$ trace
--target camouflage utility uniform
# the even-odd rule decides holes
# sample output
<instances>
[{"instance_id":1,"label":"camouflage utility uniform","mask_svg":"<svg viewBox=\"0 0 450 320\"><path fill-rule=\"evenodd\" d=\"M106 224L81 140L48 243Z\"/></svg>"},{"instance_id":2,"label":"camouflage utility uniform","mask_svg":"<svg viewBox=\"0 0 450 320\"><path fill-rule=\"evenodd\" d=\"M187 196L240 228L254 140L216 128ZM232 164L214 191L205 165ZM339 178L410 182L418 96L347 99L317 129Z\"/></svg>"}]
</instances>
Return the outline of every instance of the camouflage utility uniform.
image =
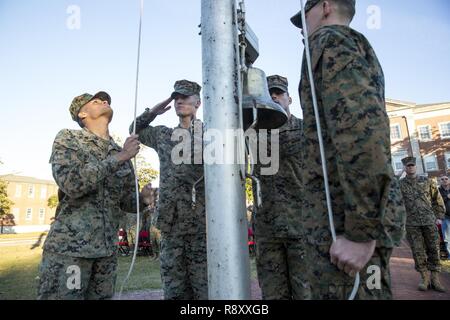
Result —
<instances>
[{"instance_id":1,"label":"camouflage utility uniform","mask_svg":"<svg viewBox=\"0 0 450 320\"><path fill-rule=\"evenodd\" d=\"M305 272L303 240L301 234L301 202L302 198L301 193L302 186L301 179L301 152L302 120L292 115L286 124L279 128L279 171L273 175L261 175L261 164L257 164L255 168L255 174L260 181L262 197L262 207L256 209L256 213L254 218L257 259L257 267L258 277L262 291L263 299L273 300L288 299L305 299L303 276ZM276 76L268 77L269 90L273 87L287 92L287 79ZM271 150L271 142L268 137L268 150Z\"/></svg>"},{"instance_id":2,"label":"camouflage utility uniform","mask_svg":"<svg viewBox=\"0 0 450 320\"><path fill-rule=\"evenodd\" d=\"M195 182L203 177L203 164L194 164L195 151L194 140L198 140L196 146L200 146L199 152L202 152L202 124L200 120L193 120L189 129L179 127L169 128L165 126L152 126L148 125L156 118L147 109L136 121L136 131L139 135L139 139L143 144L152 148L158 153L160 164L160 177L159 196L155 220L155 227L161 231L160 258L161 274L165 299L197 299L204 300L208 298L207 279L205 202L204 183L197 184L196 207L192 207L192 189ZM171 157L175 146L180 144L179 140L172 141L172 135L178 137L183 136L190 139L192 152L187 163L175 164ZM199 94L200 88L198 84L183 80L175 82L175 92L187 95Z\"/></svg>"},{"instance_id":3,"label":"camouflage utility uniform","mask_svg":"<svg viewBox=\"0 0 450 320\"><path fill-rule=\"evenodd\" d=\"M355 242L365 242L376 240L375 252L368 264L360 271L361 283L356 299L391 299L389 264L392 248L399 244L404 232L405 214L398 182L394 175L391 163L389 120L385 109L384 82L383 72L374 51L364 36L347 26L333 25L322 27L309 36L313 72L325 151L336 234ZM304 185L304 198L302 210L302 218L306 235L306 257L309 268L308 280L313 299L346 299L350 295L354 280L330 262L329 252L332 242L327 209L317 130L314 115L310 80L308 76L306 58L304 54L299 92L304 116L304 136L302 181ZM367 268L372 265L378 266L381 273L381 290L370 290L365 283L371 272Z\"/></svg>"},{"instance_id":4,"label":"camouflage utility uniform","mask_svg":"<svg viewBox=\"0 0 450 320\"><path fill-rule=\"evenodd\" d=\"M136 212L134 173L130 160L121 164L113 156L122 150L112 139L104 140L86 129L78 130L63 129L56 135L50 160L54 178L59 188L59 202L56 212L55 220L45 241L42 261L40 267L40 280L37 299L105 299L113 296L116 277L117 260L116 255L116 243L121 211ZM84 98L85 104L92 96Z\"/></svg>"},{"instance_id":5,"label":"camouflage utility uniform","mask_svg":"<svg viewBox=\"0 0 450 320\"><path fill-rule=\"evenodd\" d=\"M441 268L439 254L439 238L436 223L436 219L443 219L445 211L443 201L436 184L431 180L425 177L419 176L411 177L407 176L400 181L401 189L403 194L407 215L406 226L407 238L412 250L415 263L415 269L419 272L433 271L440 272Z\"/></svg>"}]
</instances>

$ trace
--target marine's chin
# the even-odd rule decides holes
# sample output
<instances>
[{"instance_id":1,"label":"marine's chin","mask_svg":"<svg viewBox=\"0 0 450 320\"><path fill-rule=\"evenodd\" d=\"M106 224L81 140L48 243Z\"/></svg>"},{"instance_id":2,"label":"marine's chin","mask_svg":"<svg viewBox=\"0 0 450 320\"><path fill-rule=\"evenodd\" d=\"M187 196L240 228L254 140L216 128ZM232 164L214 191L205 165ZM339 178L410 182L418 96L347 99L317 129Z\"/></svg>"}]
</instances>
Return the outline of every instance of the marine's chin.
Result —
<instances>
[{"instance_id":1,"label":"marine's chin","mask_svg":"<svg viewBox=\"0 0 450 320\"><path fill-rule=\"evenodd\" d=\"M187 117L190 115L186 112L184 112L180 110L178 111L177 109L176 113L178 117L183 117L181 118Z\"/></svg>"},{"instance_id":2,"label":"marine's chin","mask_svg":"<svg viewBox=\"0 0 450 320\"><path fill-rule=\"evenodd\" d=\"M109 124L112 121L114 112L113 111L110 107L105 113L105 117L106 115L109 120Z\"/></svg>"}]
</instances>

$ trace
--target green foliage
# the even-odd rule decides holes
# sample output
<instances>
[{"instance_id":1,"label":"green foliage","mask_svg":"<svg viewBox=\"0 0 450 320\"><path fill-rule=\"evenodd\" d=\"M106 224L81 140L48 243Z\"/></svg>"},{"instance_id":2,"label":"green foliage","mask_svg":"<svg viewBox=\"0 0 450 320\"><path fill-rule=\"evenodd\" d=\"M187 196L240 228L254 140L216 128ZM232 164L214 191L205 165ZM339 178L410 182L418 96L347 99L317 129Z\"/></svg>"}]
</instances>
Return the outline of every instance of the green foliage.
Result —
<instances>
[{"instance_id":1,"label":"green foliage","mask_svg":"<svg viewBox=\"0 0 450 320\"><path fill-rule=\"evenodd\" d=\"M58 203L59 203L58 198L59 197L55 194L53 195L52 195L48 198L47 203L48 207L52 209L57 207Z\"/></svg>"},{"instance_id":2,"label":"green foliage","mask_svg":"<svg viewBox=\"0 0 450 320\"><path fill-rule=\"evenodd\" d=\"M247 203L252 204L254 203L253 193L252 184L252 180L250 178L246 178L246 183L245 187Z\"/></svg>"},{"instance_id":3,"label":"green foliage","mask_svg":"<svg viewBox=\"0 0 450 320\"><path fill-rule=\"evenodd\" d=\"M0 180L0 218L2 218L11 213L11 207L14 203L8 198L7 191L7 182L1 179Z\"/></svg>"},{"instance_id":4,"label":"green foliage","mask_svg":"<svg viewBox=\"0 0 450 320\"><path fill-rule=\"evenodd\" d=\"M150 183L155 180L158 176L159 172L152 167L151 164L146 161L144 157L140 154L138 154L136 158L137 166L137 173L139 185L139 189L142 190L142 189L146 184ZM141 146L141 149L146 147Z\"/></svg>"},{"instance_id":5,"label":"green foliage","mask_svg":"<svg viewBox=\"0 0 450 320\"><path fill-rule=\"evenodd\" d=\"M158 171L154 169L149 165L145 167L139 166L138 167L137 173L138 177L139 188L141 191L143 187L147 184L153 181L158 177L159 173Z\"/></svg>"}]
</instances>

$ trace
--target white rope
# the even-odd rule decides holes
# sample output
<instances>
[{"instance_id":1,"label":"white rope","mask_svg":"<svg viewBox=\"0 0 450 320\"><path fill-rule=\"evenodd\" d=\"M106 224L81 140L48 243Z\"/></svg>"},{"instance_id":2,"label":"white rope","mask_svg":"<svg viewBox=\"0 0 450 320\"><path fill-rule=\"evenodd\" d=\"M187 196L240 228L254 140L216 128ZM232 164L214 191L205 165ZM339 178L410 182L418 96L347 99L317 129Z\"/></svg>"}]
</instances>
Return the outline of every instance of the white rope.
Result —
<instances>
[{"instance_id":1,"label":"white rope","mask_svg":"<svg viewBox=\"0 0 450 320\"><path fill-rule=\"evenodd\" d=\"M128 272L121 286L119 293L119 300L121 300L123 289L131 274L134 266L138 249L139 236L140 222L140 213L139 206L140 208L139 195L139 187L137 171L137 164L136 157L132 160L134 161L135 177L136 201L137 210L136 211L137 216L136 223L135 247L134 249L132 261ZM138 40L137 61L135 91L134 117L133 128L133 134L136 134L137 104L138 98L138 90L139 72L141 45L142 23L144 4L144 0L140 0L140 9L139 32Z\"/></svg>"},{"instance_id":2,"label":"white rope","mask_svg":"<svg viewBox=\"0 0 450 320\"><path fill-rule=\"evenodd\" d=\"M325 190L327 207L328 213L330 230L332 235L333 242L336 242L336 235L334 223L333 218L333 214L331 202L331 198L329 188L328 174L326 164L326 160L323 139L320 121L314 80L313 76L311 60L307 27L306 23L306 19L305 8L302 0L300 0L301 8L301 16L302 28L305 41L305 51L307 63L309 80L311 87L312 98L317 130L318 136L321 159ZM360 280L359 271L356 275L354 285L349 300L353 300L354 299L359 288Z\"/></svg>"}]
</instances>

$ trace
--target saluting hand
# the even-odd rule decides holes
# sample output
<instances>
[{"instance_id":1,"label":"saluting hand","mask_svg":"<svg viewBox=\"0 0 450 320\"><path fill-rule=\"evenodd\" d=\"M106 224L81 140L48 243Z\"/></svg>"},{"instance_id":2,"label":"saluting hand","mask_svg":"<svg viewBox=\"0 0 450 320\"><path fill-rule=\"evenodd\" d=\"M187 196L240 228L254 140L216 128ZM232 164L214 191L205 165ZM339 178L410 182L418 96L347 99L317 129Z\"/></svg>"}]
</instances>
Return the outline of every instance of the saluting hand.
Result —
<instances>
[{"instance_id":1,"label":"saluting hand","mask_svg":"<svg viewBox=\"0 0 450 320\"><path fill-rule=\"evenodd\" d=\"M335 242L331 245L330 251L331 263L335 264L338 268L354 278L357 272L361 271L371 258L375 250L376 245L376 241L374 240L367 242L354 242L349 240L342 236L338 236Z\"/></svg>"},{"instance_id":2,"label":"saluting hand","mask_svg":"<svg viewBox=\"0 0 450 320\"><path fill-rule=\"evenodd\" d=\"M172 107L167 105L174 99L171 97L169 97L169 98L161 102L156 105L151 109L150 110L151 113L155 115L161 115L171 109L171 108Z\"/></svg>"}]
</instances>

